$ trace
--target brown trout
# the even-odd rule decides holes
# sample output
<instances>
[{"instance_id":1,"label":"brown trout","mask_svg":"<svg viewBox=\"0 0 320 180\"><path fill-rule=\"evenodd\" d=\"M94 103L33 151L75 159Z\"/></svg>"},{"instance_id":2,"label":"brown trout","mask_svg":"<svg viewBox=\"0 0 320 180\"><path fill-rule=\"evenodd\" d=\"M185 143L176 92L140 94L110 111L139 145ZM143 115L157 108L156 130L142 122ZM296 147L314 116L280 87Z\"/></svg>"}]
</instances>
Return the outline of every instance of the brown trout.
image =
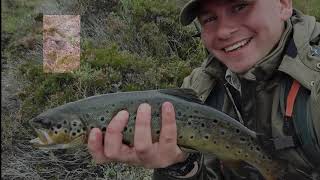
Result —
<instances>
[{"instance_id":1,"label":"brown trout","mask_svg":"<svg viewBox=\"0 0 320 180\"><path fill-rule=\"evenodd\" d=\"M255 133L231 117L213 108L203 105L192 90L188 89L164 89L158 90L114 93L90 97L54 108L42 113L29 122L38 134L38 138L29 141L39 148L52 149L64 149L74 147L81 144L86 144L89 131L95 127L99 128L103 131L106 131L106 127L114 115L121 110L126 110L130 113L128 124L123 133L124 140L128 145L133 144L134 134L134 125L138 106L142 103L147 103L151 105L152 109L152 135L153 141L157 141L159 137L161 125L161 107L164 102L169 101L174 105L176 116L178 139L178 145L181 147L215 155L223 161L243 161L257 168L266 180L274 180L282 176L286 168L281 162L271 158L259 145Z\"/></svg>"}]
</instances>

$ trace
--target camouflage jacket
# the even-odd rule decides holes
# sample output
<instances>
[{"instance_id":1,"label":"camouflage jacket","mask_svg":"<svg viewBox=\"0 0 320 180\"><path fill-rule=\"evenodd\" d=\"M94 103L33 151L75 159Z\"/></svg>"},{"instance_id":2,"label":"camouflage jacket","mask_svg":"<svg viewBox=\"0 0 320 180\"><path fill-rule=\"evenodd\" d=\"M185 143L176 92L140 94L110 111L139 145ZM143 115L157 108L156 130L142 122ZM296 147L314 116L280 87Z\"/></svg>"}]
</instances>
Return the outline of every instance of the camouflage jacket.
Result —
<instances>
[{"instance_id":1,"label":"camouflage jacket","mask_svg":"<svg viewBox=\"0 0 320 180\"><path fill-rule=\"evenodd\" d=\"M276 137L283 136L282 128L284 112L284 102L281 90L285 80L297 80L308 93L307 101L304 105L306 106L308 113L308 118L310 118L319 144L320 138L320 23L316 22L315 18L305 15L296 10L294 14L287 22L286 32L283 35L277 48L263 60L259 62L243 76L238 78L238 82L234 83L228 72L227 68L218 61L211 55L205 60L201 67L194 69L190 76L185 78L182 87L195 90L200 99L206 104L216 108L243 122L245 126L257 132L265 134L269 137ZM201 158L200 168L194 177L186 178L177 178L164 173L155 169L153 178L156 180L165 179L195 179L199 180L204 179L210 180L215 179L237 179L229 175L222 177L221 170L215 157L206 155ZM307 172L311 169L318 168L308 160L308 156L298 148L289 148L275 153L275 156L288 161L292 166L292 172L299 171L293 174L295 179L303 179L304 177L301 172ZM258 178L248 178L251 179L260 179Z\"/></svg>"}]
</instances>

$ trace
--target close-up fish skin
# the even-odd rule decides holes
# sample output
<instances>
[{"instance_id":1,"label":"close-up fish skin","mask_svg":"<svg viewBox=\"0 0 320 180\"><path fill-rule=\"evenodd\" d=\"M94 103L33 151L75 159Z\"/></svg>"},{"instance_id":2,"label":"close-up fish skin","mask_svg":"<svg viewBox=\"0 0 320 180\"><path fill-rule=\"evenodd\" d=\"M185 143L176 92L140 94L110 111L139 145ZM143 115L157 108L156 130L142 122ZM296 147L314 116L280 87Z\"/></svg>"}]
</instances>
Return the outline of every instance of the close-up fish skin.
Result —
<instances>
[{"instance_id":1,"label":"close-up fish skin","mask_svg":"<svg viewBox=\"0 0 320 180\"><path fill-rule=\"evenodd\" d=\"M128 124L123 133L124 141L129 145L133 145L135 121L137 110L140 104L147 103L151 105L152 109L152 137L154 142L158 140L161 127L161 107L164 102L171 102L175 109L177 128L177 139L178 145L184 149L191 149L204 153L213 154L223 161L230 162L243 161L257 168L266 180L273 180L282 176L286 169L282 162L274 159L264 151L258 143L256 133L252 131L231 117L211 107L203 105L192 89L162 89L160 90L155 90L113 93L94 96L66 104L46 111L34 118L30 120L30 124L36 132L38 137L30 141L34 146L44 149L65 149L79 146L87 143L87 138L91 128L98 127L104 132L108 124L116 113L122 110L127 110L129 113L129 119Z\"/></svg>"}]
</instances>

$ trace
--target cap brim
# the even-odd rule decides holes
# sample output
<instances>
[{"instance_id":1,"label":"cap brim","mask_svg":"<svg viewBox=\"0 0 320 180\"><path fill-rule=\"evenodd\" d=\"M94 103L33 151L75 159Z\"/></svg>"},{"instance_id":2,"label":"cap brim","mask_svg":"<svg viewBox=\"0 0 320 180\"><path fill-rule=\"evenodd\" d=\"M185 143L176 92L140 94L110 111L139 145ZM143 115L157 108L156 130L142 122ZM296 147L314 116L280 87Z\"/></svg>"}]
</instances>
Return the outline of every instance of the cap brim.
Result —
<instances>
[{"instance_id":1,"label":"cap brim","mask_svg":"<svg viewBox=\"0 0 320 180\"><path fill-rule=\"evenodd\" d=\"M183 8L180 14L180 23L185 26L188 25L193 22L193 21L197 16L197 10L199 6L199 1L201 0L193 0L189 2L188 2Z\"/></svg>"}]
</instances>

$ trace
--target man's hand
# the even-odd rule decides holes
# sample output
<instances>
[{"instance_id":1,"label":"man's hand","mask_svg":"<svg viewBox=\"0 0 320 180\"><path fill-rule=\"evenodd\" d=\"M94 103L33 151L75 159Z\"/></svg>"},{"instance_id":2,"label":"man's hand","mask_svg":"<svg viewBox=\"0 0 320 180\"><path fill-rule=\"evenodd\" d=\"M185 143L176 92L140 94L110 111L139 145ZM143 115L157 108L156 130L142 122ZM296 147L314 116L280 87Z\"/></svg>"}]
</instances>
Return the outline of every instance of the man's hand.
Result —
<instances>
[{"instance_id":1,"label":"man's hand","mask_svg":"<svg viewBox=\"0 0 320 180\"><path fill-rule=\"evenodd\" d=\"M147 168L163 168L176 163L184 161L186 158L186 154L181 151L177 144L177 133L175 115L174 109L172 104L166 101L162 106L162 124L159 141L160 142L152 143L151 130L151 107L147 104L141 104L138 109L135 127L134 142L134 146L130 147L122 143L123 136L122 132L128 121L129 115L127 111L120 111L112 120L108 125L104 139L103 139L101 131L97 128L92 129L89 136L88 147L90 153L95 161L100 164L113 161L114 162L121 162L133 165L138 165Z\"/></svg>"}]
</instances>

